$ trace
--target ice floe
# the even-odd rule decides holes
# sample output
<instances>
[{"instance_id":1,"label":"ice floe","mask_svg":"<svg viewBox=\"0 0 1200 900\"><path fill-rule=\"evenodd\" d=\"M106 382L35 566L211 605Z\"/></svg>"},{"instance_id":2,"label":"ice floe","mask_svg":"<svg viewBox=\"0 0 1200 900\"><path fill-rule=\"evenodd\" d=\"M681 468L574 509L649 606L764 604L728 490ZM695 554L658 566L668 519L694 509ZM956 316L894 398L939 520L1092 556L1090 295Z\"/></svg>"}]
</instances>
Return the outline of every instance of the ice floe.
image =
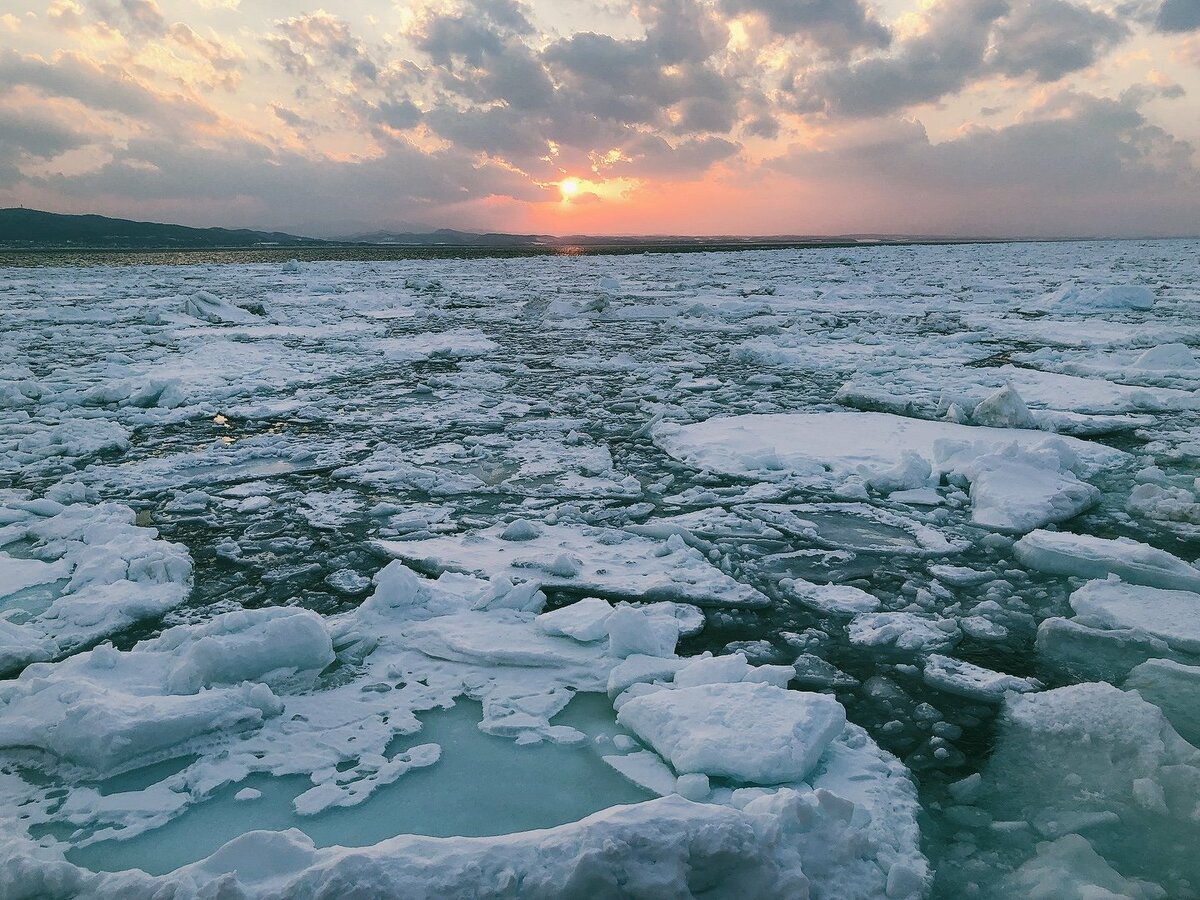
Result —
<instances>
[{"instance_id":1,"label":"ice floe","mask_svg":"<svg viewBox=\"0 0 1200 900\"><path fill-rule=\"evenodd\" d=\"M794 476L805 480L857 478L892 490L920 488L928 483L931 473L969 480L975 521L982 526L1019 533L1076 516L1096 502L1099 493L1080 478L1123 463L1123 452L1071 438L1047 438L1027 429L971 426L921 420L881 413L824 413L718 418L687 426L660 424L654 438L665 450L699 468L736 475L776 480Z\"/></svg>"},{"instance_id":2,"label":"ice floe","mask_svg":"<svg viewBox=\"0 0 1200 900\"><path fill-rule=\"evenodd\" d=\"M441 536L411 541L383 541L376 543L381 551L432 572L458 571L533 583L541 587L624 599L674 600L708 606L761 607L769 601L759 592L725 575L702 555L679 540L655 541L617 530L580 526L529 524L517 534L510 523L463 536Z\"/></svg>"}]
</instances>

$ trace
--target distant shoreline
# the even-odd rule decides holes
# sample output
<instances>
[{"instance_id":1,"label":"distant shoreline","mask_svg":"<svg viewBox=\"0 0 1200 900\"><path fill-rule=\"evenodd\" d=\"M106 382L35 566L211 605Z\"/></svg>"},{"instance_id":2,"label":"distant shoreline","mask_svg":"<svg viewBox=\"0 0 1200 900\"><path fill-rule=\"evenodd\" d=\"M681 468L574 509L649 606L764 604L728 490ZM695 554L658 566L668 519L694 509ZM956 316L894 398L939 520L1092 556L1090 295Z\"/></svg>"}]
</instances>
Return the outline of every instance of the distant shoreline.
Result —
<instances>
[{"instance_id":1,"label":"distant shoreline","mask_svg":"<svg viewBox=\"0 0 1200 900\"><path fill-rule=\"evenodd\" d=\"M309 245L208 247L200 248L161 247L0 247L0 268L17 267L101 266L225 264L260 264L281 263L294 259L304 262L381 262L428 259L526 258L548 256L573 256L825 249L866 249L914 246L964 246L1027 243L1069 243L1196 240L1181 237L1149 238L1046 238L843 240L760 240L746 239L714 240L640 240L571 244L499 246L460 245L344 244L326 243Z\"/></svg>"}]
</instances>

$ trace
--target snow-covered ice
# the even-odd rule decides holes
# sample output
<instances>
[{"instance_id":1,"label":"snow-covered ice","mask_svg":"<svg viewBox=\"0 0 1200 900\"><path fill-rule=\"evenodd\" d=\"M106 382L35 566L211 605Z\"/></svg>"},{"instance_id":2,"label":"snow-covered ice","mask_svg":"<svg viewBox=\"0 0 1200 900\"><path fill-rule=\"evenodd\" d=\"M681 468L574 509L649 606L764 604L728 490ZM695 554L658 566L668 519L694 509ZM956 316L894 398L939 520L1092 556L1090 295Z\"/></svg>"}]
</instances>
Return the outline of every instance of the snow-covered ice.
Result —
<instances>
[{"instance_id":1,"label":"snow-covered ice","mask_svg":"<svg viewBox=\"0 0 1200 900\"><path fill-rule=\"evenodd\" d=\"M992 898L1196 896L1200 742L1200 328L1195 323L1200 246L1186 240L491 258L297 261L263 250L256 262L95 258L96 265L0 268L0 897L162 898L379 896Z\"/></svg>"}]
</instances>

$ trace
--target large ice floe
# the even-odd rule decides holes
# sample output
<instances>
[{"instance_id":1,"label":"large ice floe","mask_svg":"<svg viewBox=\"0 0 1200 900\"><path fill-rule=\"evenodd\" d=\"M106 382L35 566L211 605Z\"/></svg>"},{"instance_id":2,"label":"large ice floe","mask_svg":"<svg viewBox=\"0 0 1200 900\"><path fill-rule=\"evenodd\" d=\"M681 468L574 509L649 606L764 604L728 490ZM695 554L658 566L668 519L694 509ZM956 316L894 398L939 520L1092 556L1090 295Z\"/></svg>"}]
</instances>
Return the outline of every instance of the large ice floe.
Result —
<instances>
[{"instance_id":1,"label":"large ice floe","mask_svg":"<svg viewBox=\"0 0 1200 900\"><path fill-rule=\"evenodd\" d=\"M1200 327L1195 326L1200 245L1147 241L476 259L292 260L266 249L253 261L88 257L96 265L0 268L0 898L781 898L1180 898L1200 896L1200 564Z\"/></svg>"},{"instance_id":2,"label":"large ice floe","mask_svg":"<svg viewBox=\"0 0 1200 900\"><path fill-rule=\"evenodd\" d=\"M663 449L697 467L732 475L773 479L797 478L803 481L852 480L885 493L932 486L943 476L965 479L970 485L974 522L1002 531L1022 533L1042 525L1069 519L1093 506L1100 494L1080 477L1123 463L1126 453L1072 438L1049 438L1034 431L1019 428L974 426L915 419L890 414L833 412L757 415L711 419L692 425L658 425L654 434Z\"/></svg>"}]
</instances>

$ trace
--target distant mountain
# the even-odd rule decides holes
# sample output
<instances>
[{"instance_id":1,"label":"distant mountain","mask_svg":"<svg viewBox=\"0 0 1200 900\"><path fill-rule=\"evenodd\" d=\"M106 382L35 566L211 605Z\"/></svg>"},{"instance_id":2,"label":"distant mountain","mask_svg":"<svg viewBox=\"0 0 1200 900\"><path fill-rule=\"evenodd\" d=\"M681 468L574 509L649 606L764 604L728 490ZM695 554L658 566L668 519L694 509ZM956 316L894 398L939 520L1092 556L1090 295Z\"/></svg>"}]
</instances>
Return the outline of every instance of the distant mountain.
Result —
<instances>
[{"instance_id":1,"label":"distant mountain","mask_svg":"<svg viewBox=\"0 0 1200 900\"><path fill-rule=\"evenodd\" d=\"M21 208L0 209L0 247L24 249L50 248L105 249L199 249L277 246L326 246L329 242L279 232L264 232L245 229L201 228L127 220L95 215L66 215Z\"/></svg>"}]
</instances>

